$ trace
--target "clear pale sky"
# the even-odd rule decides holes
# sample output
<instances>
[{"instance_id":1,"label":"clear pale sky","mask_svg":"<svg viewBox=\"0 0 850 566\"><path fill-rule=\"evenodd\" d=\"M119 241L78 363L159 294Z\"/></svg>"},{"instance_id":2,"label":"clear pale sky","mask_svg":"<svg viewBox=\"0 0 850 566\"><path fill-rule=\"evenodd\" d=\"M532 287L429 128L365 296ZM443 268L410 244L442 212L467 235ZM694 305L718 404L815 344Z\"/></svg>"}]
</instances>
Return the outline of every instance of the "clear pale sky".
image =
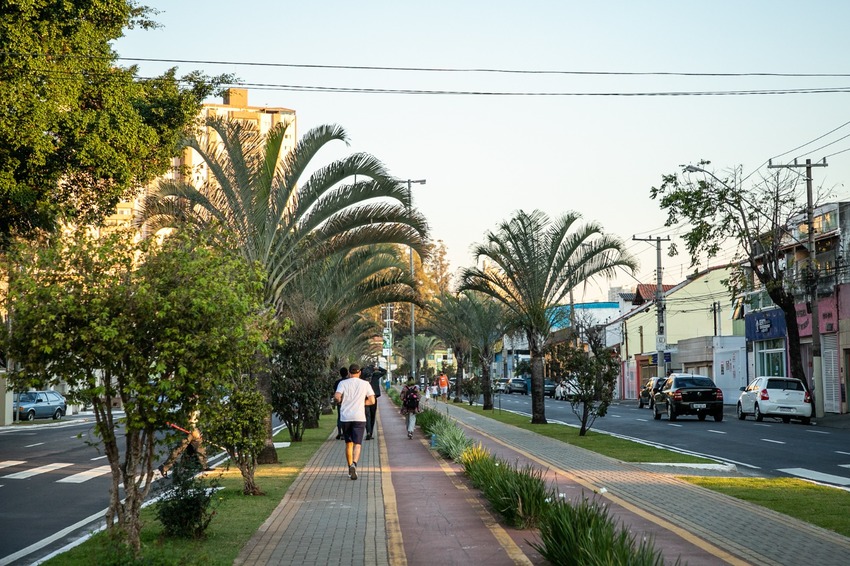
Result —
<instances>
[{"instance_id":1,"label":"clear pale sky","mask_svg":"<svg viewBox=\"0 0 850 566\"><path fill-rule=\"evenodd\" d=\"M152 76L175 64L180 75L199 68L209 74L232 73L245 83L275 85L266 89L248 86L250 105L287 107L296 110L299 135L316 124L339 123L347 129L352 144L335 146L317 157L324 162L357 150L377 155L397 178L427 179L427 185L414 185L414 204L428 217L433 238L445 241L454 269L474 263L468 248L518 209L542 209L552 216L572 209L624 239L642 264L635 278L622 274L611 282L600 281L575 300L604 300L609 284L655 283L655 245L632 241L633 237L677 236L677 230L663 227L665 216L648 191L681 165L709 159L718 174L735 166L768 172L763 163L838 128L834 133L777 160L819 159L850 148L850 114L850 93L720 96L475 96L470 95L325 93L284 90L281 85L445 91L580 93L693 92L850 87L850 77L710 77L424 72L376 70L345 70L180 63L141 62L139 75ZM163 26L153 31L131 30L114 45L120 57L309 65L580 71L588 72L755 73L848 73L850 3L835 1L604 2L552 1L299 1L139 0L162 12L154 18ZM850 151L828 157L828 167L815 169L815 184L834 189L838 198L850 199ZM687 257L663 257L664 283L679 283L689 271Z\"/></svg>"}]
</instances>

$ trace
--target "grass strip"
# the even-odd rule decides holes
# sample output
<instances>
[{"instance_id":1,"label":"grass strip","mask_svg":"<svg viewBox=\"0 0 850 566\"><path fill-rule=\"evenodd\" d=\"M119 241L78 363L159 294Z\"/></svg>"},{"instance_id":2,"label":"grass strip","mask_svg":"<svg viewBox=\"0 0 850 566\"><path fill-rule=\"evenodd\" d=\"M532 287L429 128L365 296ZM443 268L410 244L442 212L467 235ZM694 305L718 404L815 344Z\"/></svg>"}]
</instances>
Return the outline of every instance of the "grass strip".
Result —
<instances>
[{"instance_id":1,"label":"grass strip","mask_svg":"<svg viewBox=\"0 0 850 566\"><path fill-rule=\"evenodd\" d=\"M641 463L686 463L707 464L716 462L708 459L679 453L646 445L590 430L585 436L579 436L579 428L555 424L531 424L529 417L497 409L484 411L480 405L457 404L453 405L483 416L557 440L626 462Z\"/></svg>"},{"instance_id":2,"label":"grass strip","mask_svg":"<svg viewBox=\"0 0 850 566\"><path fill-rule=\"evenodd\" d=\"M164 537L152 506L142 510L142 552L136 564L152 565L231 566L239 552L281 501L289 487L312 456L326 440L336 425L335 415L320 418L319 428L305 430L303 442L291 443L289 447L278 449L280 464L259 466L255 476L257 483L266 495L253 497L242 495L243 480L237 467L222 472L220 483L223 488L216 495L216 513L203 540L190 540ZM100 532L82 544L44 563L50 566L76 566L134 564L117 549L107 532ZM284 429L275 437L275 441L289 441L288 432Z\"/></svg>"},{"instance_id":3,"label":"grass strip","mask_svg":"<svg viewBox=\"0 0 850 566\"><path fill-rule=\"evenodd\" d=\"M683 476L683 480L741 500L756 504L803 521L835 532L844 536L850 536L850 515L846 512L850 507L850 492L832 487L820 485L794 478L742 478Z\"/></svg>"}]
</instances>

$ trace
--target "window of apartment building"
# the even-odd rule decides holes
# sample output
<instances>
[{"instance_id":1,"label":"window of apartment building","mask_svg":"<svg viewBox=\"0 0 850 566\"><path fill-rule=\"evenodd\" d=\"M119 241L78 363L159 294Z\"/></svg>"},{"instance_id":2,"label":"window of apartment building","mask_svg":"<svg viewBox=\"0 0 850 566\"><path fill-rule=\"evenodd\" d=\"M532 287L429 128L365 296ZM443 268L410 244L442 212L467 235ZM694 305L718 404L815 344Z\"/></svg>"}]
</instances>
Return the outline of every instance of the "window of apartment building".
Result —
<instances>
[{"instance_id":1,"label":"window of apartment building","mask_svg":"<svg viewBox=\"0 0 850 566\"><path fill-rule=\"evenodd\" d=\"M786 377L785 348L785 342L783 338L760 341L754 343L755 355L756 375L763 376Z\"/></svg>"}]
</instances>

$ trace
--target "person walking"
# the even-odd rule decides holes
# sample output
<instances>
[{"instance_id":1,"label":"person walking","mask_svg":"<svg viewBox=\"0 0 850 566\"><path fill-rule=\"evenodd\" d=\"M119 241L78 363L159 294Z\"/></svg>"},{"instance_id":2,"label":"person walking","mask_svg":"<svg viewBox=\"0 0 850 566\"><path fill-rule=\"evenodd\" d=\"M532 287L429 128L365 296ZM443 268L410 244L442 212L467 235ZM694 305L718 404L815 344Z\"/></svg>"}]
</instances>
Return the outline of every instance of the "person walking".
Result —
<instances>
[{"instance_id":1,"label":"person walking","mask_svg":"<svg viewBox=\"0 0 850 566\"><path fill-rule=\"evenodd\" d=\"M340 382L334 395L335 400L340 406L340 418L342 425L349 476L351 480L357 480L357 462L361 452L361 448L366 426L366 407L375 404L376 399L370 383L360 378L361 370L357 364L351 364L348 369L349 377Z\"/></svg>"},{"instance_id":2,"label":"person walking","mask_svg":"<svg viewBox=\"0 0 850 566\"><path fill-rule=\"evenodd\" d=\"M372 388L376 398L375 404L366 407L366 433L365 440L370 440L374 438L374 430L377 414L377 398L381 396L381 378L386 374L372 364L363 369L361 378L369 382Z\"/></svg>"},{"instance_id":3,"label":"person walking","mask_svg":"<svg viewBox=\"0 0 850 566\"><path fill-rule=\"evenodd\" d=\"M445 402L447 402L449 380L445 372L441 372L438 378L438 382L441 398Z\"/></svg>"},{"instance_id":4,"label":"person walking","mask_svg":"<svg viewBox=\"0 0 850 566\"><path fill-rule=\"evenodd\" d=\"M339 440L343 438L342 424L340 418L340 405L334 401L335 406L336 404L337 416L337 429L338 433L335 439ZM335 392L339 385L339 383L348 377L348 369L345 367L341 367L339 370L340 378L335 381L333 386L334 392Z\"/></svg>"},{"instance_id":5,"label":"person walking","mask_svg":"<svg viewBox=\"0 0 850 566\"><path fill-rule=\"evenodd\" d=\"M415 427L417 414L421 412L420 403L420 391L411 377L401 391L400 396L402 402L401 407L401 414L405 416L408 439L412 439Z\"/></svg>"}]
</instances>

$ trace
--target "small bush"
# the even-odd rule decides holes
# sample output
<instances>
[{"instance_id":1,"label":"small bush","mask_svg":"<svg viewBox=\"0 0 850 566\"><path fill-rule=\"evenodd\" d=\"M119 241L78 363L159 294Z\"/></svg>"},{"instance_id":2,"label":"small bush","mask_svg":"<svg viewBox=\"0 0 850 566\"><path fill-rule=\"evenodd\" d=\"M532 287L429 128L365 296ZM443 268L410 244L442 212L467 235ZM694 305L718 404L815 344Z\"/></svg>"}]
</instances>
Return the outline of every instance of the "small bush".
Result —
<instances>
[{"instance_id":1,"label":"small bush","mask_svg":"<svg viewBox=\"0 0 850 566\"><path fill-rule=\"evenodd\" d=\"M446 421L446 417L439 412L431 408L425 408L417 417L417 423L426 435L430 435L434 433L434 426L438 423Z\"/></svg>"},{"instance_id":2,"label":"small bush","mask_svg":"<svg viewBox=\"0 0 850 566\"><path fill-rule=\"evenodd\" d=\"M436 435L436 449L442 455L453 460L458 460L463 452L472 446L472 441L456 423L444 419L435 423L430 432Z\"/></svg>"},{"instance_id":3,"label":"small bush","mask_svg":"<svg viewBox=\"0 0 850 566\"><path fill-rule=\"evenodd\" d=\"M171 470L172 485L166 488L164 493L156 505L156 514L163 527L163 531L166 536L186 538L202 538L215 513L212 508L214 491L218 488L218 480L208 481L198 475L201 470L201 463L195 455L184 454Z\"/></svg>"},{"instance_id":4,"label":"small bush","mask_svg":"<svg viewBox=\"0 0 850 566\"><path fill-rule=\"evenodd\" d=\"M638 545L633 536L624 529L618 530L605 505L583 499L578 505L562 500L553 501L548 511L542 518L539 525L541 543L532 543L533 547L547 560L555 566L577 565L586 566L664 566L664 560L660 550L656 550L652 539L644 539Z\"/></svg>"},{"instance_id":5,"label":"small bush","mask_svg":"<svg viewBox=\"0 0 850 566\"><path fill-rule=\"evenodd\" d=\"M496 458L495 463L496 470L489 484L484 484L481 488L485 496L494 508L505 520L510 525L519 528L527 528L535 526L540 522L542 515L549 510L548 504L554 497L553 493L548 489L540 471L529 465L518 468Z\"/></svg>"}]
</instances>

